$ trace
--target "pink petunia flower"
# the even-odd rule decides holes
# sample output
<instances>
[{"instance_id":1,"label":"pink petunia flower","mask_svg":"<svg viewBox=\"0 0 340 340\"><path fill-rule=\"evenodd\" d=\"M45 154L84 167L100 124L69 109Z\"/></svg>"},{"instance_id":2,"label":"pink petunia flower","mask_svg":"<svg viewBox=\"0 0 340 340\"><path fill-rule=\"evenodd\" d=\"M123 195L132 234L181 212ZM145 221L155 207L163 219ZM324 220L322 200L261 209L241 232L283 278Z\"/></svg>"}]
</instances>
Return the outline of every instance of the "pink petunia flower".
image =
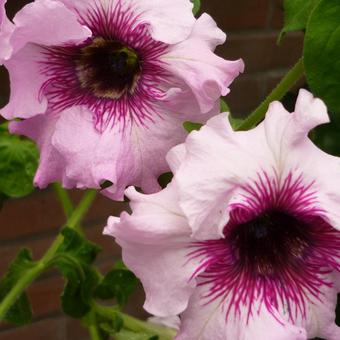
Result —
<instances>
[{"instance_id":1,"label":"pink petunia flower","mask_svg":"<svg viewBox=\"0 0 340 340\"><path fill-rule=\"evenodd\" d=\"M308 138L309 131L319 124L329 122L325 105L305 90L301 90L294 113L289 114L279 102L272 103L264 121L253 130L234 133L225 114L214 117L200 131L191 133L185 143L173 148L167 157L175 176L167 188L157 194L142 195L130 187L125 194L131 199L132 216L124 212L120 218L110 217L105 233L114 236L122 248L124 261L142 281L146 294L145 309L158 317L181 314L181 325L177 339L190 340L194 339L219 340L227 339L296 340L318 337L330 340L340 339L340 328L334 323L337 294L340 290L340 209L340 159L322 152Z\"/></svg>"},{"instance_id":2,"label":"pink petunia flower","mask_svg":"<svg viewBox=\"0 0 340 340\"><path fill-rule=\"evenodd\" d=\"M219 30L211 17L204 13L197 21L192 14L192 3L188 0L36 0L23 8L13 19L14 29L10 37L11 55L4 63L10 73L11 95L9 103L0 112L6 119L23 118L27 120L10 125L12 132L25 135L37 141L41 152L40 165L34 181L37 186L44 187L53 181L62 181L65 187L99 188L102 182L111 181L114 185L105 192L112 198L121 199L126 185L140 185L147 193L159 190L157 179L161 173L168 171L165 155L171 147L183 141L186 135L181 126L185 120L204 122L219 111L219 96L228 94L230 84L243 68L243 61L228 61L218 57L213 52L216 46L225 42L225 34Z\"/></svg>"}]
</instances>

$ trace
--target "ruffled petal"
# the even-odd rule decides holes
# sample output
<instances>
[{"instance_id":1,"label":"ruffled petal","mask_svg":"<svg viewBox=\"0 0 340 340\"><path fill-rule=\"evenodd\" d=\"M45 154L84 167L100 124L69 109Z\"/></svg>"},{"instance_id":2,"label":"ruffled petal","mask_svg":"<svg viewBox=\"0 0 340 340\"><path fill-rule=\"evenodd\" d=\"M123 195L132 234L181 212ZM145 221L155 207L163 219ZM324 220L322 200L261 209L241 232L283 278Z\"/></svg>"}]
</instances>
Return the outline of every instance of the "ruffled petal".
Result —
<instances>
[{"instance_id":1,"label":"ruffled petal","mask_svg":"<svg viewBox=\"0 0 340 340\"><path fill-rule=\"evenodd\" d=\"M188 252L186 248L190 230L184 217L179 214L179 207L175 206L176 202L173 198L175 194L172 186L168 186L165 190L153 195L142 195L131 189L127 190L127 195L130 199L134 208L134 213L130 215L123 213L120 219L110 218L104 233L115 237L117 242L122 248L123 259L125 264L141 279L146 295L145 309L152 314L160 317L173 316L182 312L187 306L188 300L196 284L190 278L197 265L194 261L188 263L186 257Z\"/></svg>"},{"instance_id":2,"label":"ruffled petal","mask_svg":"<svg viewBox=\"0 0 340 340\"><path fill-rule=\"evenodd\" d=\"M12 33L14 29L14 25L9 21L6 15L5 9L5 5L7 1L8 0L0 0L0 64L2 64L4 60L7 60L10 56L12 52L12 47L10 44L10 38Z\"/></svg>"},{"instance_id":3,"label":"ruffled petal","mask_svg":"<svg viewBox=\"0 0 340 340\"><path fill-rule=\"evenodd\" d=\"M317 200L329 223L335 228L340 229L340 213L338 207L340 203L340 179L339 175L340 167L340 159L325 153L314 145L308 137L309 131L320 124L328 123L329 119L326 106L320 99L314 98L312 94L305 90L300 90L294 113L291 114L286 111L281 104L276 102L271 104L264 122L267 143L270 148L275 160L275 166L279 174L283 177L290 171L294 171L303 175L306 183L314 183L314 187L317 192Z\"/></svg>"},{"instance_id":4,"label":"ruffled petal","mask_svg":"<svg viewBox=\"0 0 340 340\"><path fill-rule=\"evenodd\" d=\"M270 151L266 146L266 142L262 125L251 131L235 133L232 129L226 114L221 114L211 119L200 131L192 132L184 143L186 151L185 160L176 172L175 179L179 190L180 204L189 221L195 237L205 240L210 239L217 239L223 236L223 229L229 219L228 205L235 196L240 186L249 179L254 177L265 163L270 170L274 163Z\"/></svg>"},{"instance_id":5,"label":"ruffled petal","mask_svg":"<svg viewBox=\"0 0 340 340\"><path fill-rule=\"evenodd\" d=\"M149 24L150 26L150 35L156 40L170 44L174 44L184 40L189 36L193 28L195 21L192 11L193 6L191 2L187 0L174 0L170 1L166 0L145 0L131 1L124 0L127 2L135 3L141 12L141 20Z\"/></svg>"},{"instance_id":6,"label":"ruffled petal","mask_svg":"<svg viewBox=\"0 0 340 340\"><path fill-rule=\"evenodd\" d=\"M54 120L49 114L47 119L52 119L51 123L40 118L31 123L25 120L24 125L40 131L39 137L62 157L64 169L52 162L49 168L41 166L36 182L40 186L46 186L45 178L50 178L48 174L44 175L43 171L55 173L58 168L60 182L64 177L72 181L77 188L99 188L102 183L106 181L113 182L112 186L104 190L104 194L111 198L119 200L123 199L124 191L127 186L134 185L141 187L145 192L157 192L160 188L157 179L163 173L170 170L165 158L169 149L185 139L186 132L182 126L182 119L167 116L161 117L156 117L154 122L149 122L149 126L138 126L133 123L132 127L118 125L100 132L95 129L91 112L83 107L72 107L61 112ZM37 139L37 133L31 132L33 139ZM45 128L49 130L46 133L42 132ZM43 154L46 149L40 150ZM41 176L44 180L40 181Z\"/></svg>"},{"instance_id":7,"label":"ruffled petal","mask_svg":"<svg viewBox=\"0 0 340 340\"><path fill-rule=\"evenodd\" d=\"M15 51L20 50L26 43L34 43L47 46L60 45L67 43L80 43L92 35L91 31L86 27L80 24L75 13L70 10L63 4L59 1L55 0L37 0L27 5L17 13L13 20L15 25L15 29L11 37L11 43Z\"/></svg>"},{"instance_id":8,"label":"ruffled petal","mask_svg":"<svg viewBox=\"0 0 340 340\"><path fill-rule=\"evenodd\" d=\"M206 113L213 108L217 99L222 95L227 95L229 92L229 86L244 68L244 64L241 60L233 61L224 60L213 53L213 50L216 45L224 42L225 36L223 32L219 30L211 17L207 14L203 14L196 22L190 36L187 39L180 43L169 47L169 52L162 57L166 65L167 70L176 77L179 81L184 83L192 92L200 108L201 112Z\"/></svg>"},{"instance_id":9,"label":"ruffled petal","mask_svg":"<svg viewBox=\"0 0 340 340\"><path fill-rule=\"evenodd\" d=\"M190 34L194 25L195 19L192 13L192 3L188 0L173 0L170 2L166 0L117 0L113 1L93 0L59 0L62 2L69 8L79 13L79 12L86 13L89 8L95 6L100 7L101 5L104 9L116 5L119 1L119 5L126 9L130 9L135 13L138 18L138 23L145 24L149 26L150 33L153 39L169 44L177 43L187 38Z\"/></svg>"},{"instance_id":10,"label":"ruffled petal","mask_svg":"<svg viewBox=\"0 0 340 340\"><path fill-rule=\"evenodd\" d=\"M64 169L66 165L62 156L54 147L51 142L52 137L55 130L55 126L58 119L57 115L49 114L41 115L19 122L11 121L9 129L11 133L23 135L36 141L40 151L40 155L39 166L34 179L34 184L40 188L45 188L48 184L53 182L62 181L64 186L70 188L76 184L65 176Z\"/></svg>"},{"instance_id":11,"label":"ruffled petal","mask_svg":"<svg viewBox=\"0 0 340 340\"><path fill-rule=\"evenodd\" d=\"M9 60L4 63L9 72L11 87L11 91L9 103L0 111L0 114L7 119L20 118L29 118L46 112L48 104L46 97L42 95L40 90L45 80L45 76L40 73L39 61L41 57L41 48L32 44L28 44L18 52Z\"/></svg>"},{"instance_id":12,"label":"ruffled petal","mask_svg":"<svg viewBox=\"0 0 340 340\"><path fill-rule=\"evenodd\" d=\"M226 319L226 313L222 300L216 300L205 305L201 297L204 288L198 287L189 302L189 306L181 317L181 325L179 333L175 339L180 340L202 339L203 340L223 340L227 339L248 340L258 339L265 340L307 340L306 333L304 329L293 325L283 320L277 313L273 314L263 307L258 309L247 321L247 309L245 308L238 314L229 315Z\"/></svg>"},{"instance_id":13,"label":"ruffled petal","mask_svg":"<svg viewBox=\"0 0 340 340\"><path fill-rule=\"evenodd\" d=\"M338 340L340 337L340 327L335 324L335 312L337 304L337 293L340 292L340 288L335 285L331 287L323 286L318 299L310 295L306 303L308 304L305 318L301 319L296 323L307 330L308 339L315 338L321 338L329 340ZM330 282L335 282L340 280L340 273L337 272L330 275Z\"/></svg>"},{"instance_id":14,"label":"ruffled petal","mask_svg":"<svg viewBox=\"0 0 340 340\"><path fill-rule=\"evenodd\" d=\"M172 147L184 140L187 134L183 127L183 118L164 114L159 117L155 117L153 121L144 126L138 126L134 125L129 133L129 138L126 142L130 159L130 162L119 161L119 172L120 176L117 182L121 183L120 187L124 190L129 185L133 185L141 187L145 193L152 193L160 190L160 186L157 180L161 174L169 171L169 167L166 161L166 154ZM117 196L109 187L105 192L110 198L117 198Z\"/></svg>"}]
</instances>

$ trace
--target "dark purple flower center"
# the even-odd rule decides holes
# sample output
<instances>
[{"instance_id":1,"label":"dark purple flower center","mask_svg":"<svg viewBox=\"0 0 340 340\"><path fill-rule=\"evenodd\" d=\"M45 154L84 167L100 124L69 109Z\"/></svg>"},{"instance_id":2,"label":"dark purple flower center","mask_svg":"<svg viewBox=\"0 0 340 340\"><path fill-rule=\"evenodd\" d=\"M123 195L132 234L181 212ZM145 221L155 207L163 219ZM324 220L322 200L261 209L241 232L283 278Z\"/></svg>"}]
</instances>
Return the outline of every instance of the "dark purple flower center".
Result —
<instances>
[{"instance_id":1,"label":"dark purple flower center","mask_svg":"<svg viewBox=\"0 0 340 340\"><path fill-rule=\"evenodd\" d=\"M285 212L277 210L273 210L264 213L252 220L234 227L226 236L226 242L231 245L236 260L242 267L247 267L255 275L274 275L286 265L303 259L306 251L311 244L311 236L308 232L309 228L305 222Z\"/></svg>"},{"instance_id":2,"label":"dark purple flower center","mask_svg":"<svg viewBox=\"0 0 340 340\"><path fill-rule=\"evenodd\" d=\"M100 97L115 99L119 98L126 93L132 94L136 86L141 69L141 65L140 60L136 52L132 49L115 40L108 40L100 37L94 39L92 43L80 49L79 54L75 60L78 78L82 87L91 90L95 96Z\"/></svg>"}]
</instances>

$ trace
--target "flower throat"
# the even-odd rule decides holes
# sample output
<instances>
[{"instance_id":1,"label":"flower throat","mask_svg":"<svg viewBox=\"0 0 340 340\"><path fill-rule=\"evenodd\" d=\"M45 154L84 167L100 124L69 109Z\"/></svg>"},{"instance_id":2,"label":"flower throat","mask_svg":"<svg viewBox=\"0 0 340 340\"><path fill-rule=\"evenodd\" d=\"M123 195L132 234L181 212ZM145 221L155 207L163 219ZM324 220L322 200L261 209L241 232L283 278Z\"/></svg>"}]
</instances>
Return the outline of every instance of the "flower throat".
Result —
<instances>
[{"instance_id":1,"label":"flower throat","mask_svg":"<svg viewBox=\"0 0 340 340\"><path fill-rule=\"evenodd\" d=\"M255 275L260 275L269 276L277 274L286 265L296 263L303 259L306 252L310 245L311 239L309 235L307 223L297 219L297 218L284 212L272 210L265 213L252 220L234 227L227 237L232 246L233 252L239 264L245 268L247 268Z\"/></svg>"},{"instance_id":2,"label":"flower throat","mask_svg":"<svg viewBox=\"0 0 340 340\"><path fill-rule=\"evenodd\" d=\"M99 37L93 40L91 44L81 48L75 61L77 74L81 87L90 90L95 96L104 98L117 99L123 95L128 93L133 94L135 88L141 71L140 61L136 52L132 49L125 46L119 42L114 40L109 40Z\"/></svg>"}]
</instances>

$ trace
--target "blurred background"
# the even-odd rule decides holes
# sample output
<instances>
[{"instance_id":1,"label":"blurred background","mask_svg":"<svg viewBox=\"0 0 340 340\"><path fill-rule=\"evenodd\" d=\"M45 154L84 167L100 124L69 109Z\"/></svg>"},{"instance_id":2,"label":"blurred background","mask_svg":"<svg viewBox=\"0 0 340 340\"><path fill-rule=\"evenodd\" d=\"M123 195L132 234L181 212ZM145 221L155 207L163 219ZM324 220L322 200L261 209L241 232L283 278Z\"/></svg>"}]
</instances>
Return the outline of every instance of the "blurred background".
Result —
<instances>
[{"instance_id":1,"label":"blurred background","mask_svg":"<svg viewBox=\"0 0 340 340\"><path fill-rule=\"evenodd\" d=\"M259 104L269 92L301 55L303 37L300 33L290 34L284 39L280 47L276 44L277 36L283 22L282 0L202 0L202 11L207 12L216 20L220 28L229 35L226 44L218 48L217 53L228 59L243 58L246 66L245 73L234 82L231 88L231 93L226 100L234 114L238 116L246 115ZM49 246L58 230L65 220L63 213L52 190L38 191L26 198L7 201L0 213L0 277L4 274L9 264L21 248L28 247L33 250L35 258L39 258ZM33 306L34 320L31 325L19 328L6 325L0 325L0 340L38 339L61 340L88 339L87 331L78 322L62 315L59 310L59 298L63 285L63 280L52 270L39 279L28 291ZM104 248L98 259L98 264L103 273L111 268L114 261L120 259L120 248L114 244L113 239L101 235L108 215L118 215L126 206L122 203L115 203L99 195L83 224L89 238ZM145 297L141 288L135 292L126 308L127 312L142 318L148 315L141 309ZM5 69L0 68L0 106L7 103L9 92L8 74ZM7 9L10 16L30 1L21 0L8 0ZM76 202L81 196L81 192L75 191L71 195Z\"/></svg>"}]
</instances>

